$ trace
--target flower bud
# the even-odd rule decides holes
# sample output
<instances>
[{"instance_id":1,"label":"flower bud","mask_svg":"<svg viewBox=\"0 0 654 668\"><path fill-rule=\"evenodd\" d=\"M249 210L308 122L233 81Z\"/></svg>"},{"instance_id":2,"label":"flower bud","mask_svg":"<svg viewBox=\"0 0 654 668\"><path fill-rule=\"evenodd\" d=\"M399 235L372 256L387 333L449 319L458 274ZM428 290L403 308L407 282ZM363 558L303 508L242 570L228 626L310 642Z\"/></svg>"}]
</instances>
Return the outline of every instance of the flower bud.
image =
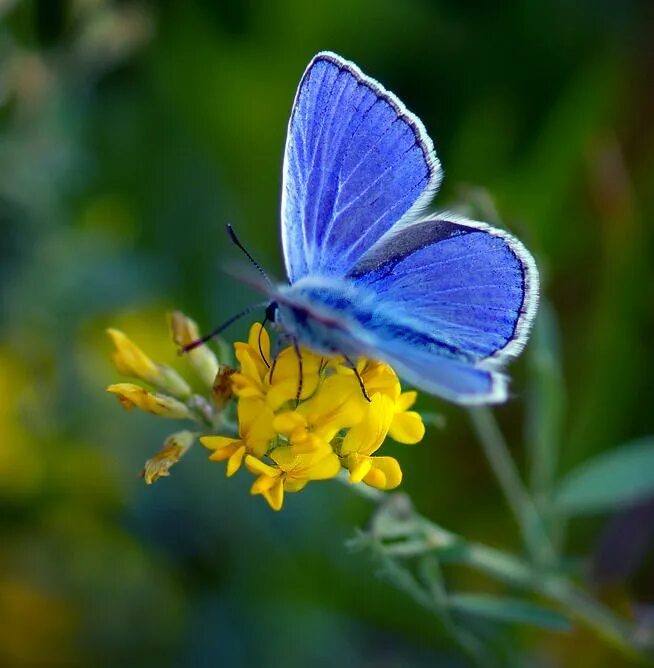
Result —
<instances>
[{"instance_id":1,"label":"flower bud","mask_svg":"<svg viewBox=\"0 0 654 668\"><path fill-rule=\"evenodd\" d=\"M130 410L136 407L159 416L176 419L191 418L192 416L187 406L178 400L168 396L156 393L152 393L140 386L130 383L119 383L110 385L107 389L108 392L116 394L120 402L126 409Z\"/></svg>"},{"instance_id":2,"label":"flower bud","mask_svg":"<svg viewBox=\"0 0 654 668\"><path fill-rule=\"evenodd\" d=\"M115 346L113 357L114 363L119 372L125 375L139 378L154 386L158 389L171 394L179 398L187 398L191 393L191 389L181 376L173 369L164 365L157 364L148 357L141 348L137 345L122 332L116 329L108 329L107 331Z\"/></svg>"},{"instance_id":3,"label":"flower bud","mask_svg":"<svg viewBox=\"0 0 654 668\"><path fill-rule=\"evenodd\" d=\"M212 387L214 380L219 369L219 364L216 356L208 346L202 345L187 352L188 358L194 370L207 387ZM200 337L199 331L196 323L179 311L175 311L169 314L169 325L174 343L181 347L188 345Z\"/></svg>"}]
</instances>

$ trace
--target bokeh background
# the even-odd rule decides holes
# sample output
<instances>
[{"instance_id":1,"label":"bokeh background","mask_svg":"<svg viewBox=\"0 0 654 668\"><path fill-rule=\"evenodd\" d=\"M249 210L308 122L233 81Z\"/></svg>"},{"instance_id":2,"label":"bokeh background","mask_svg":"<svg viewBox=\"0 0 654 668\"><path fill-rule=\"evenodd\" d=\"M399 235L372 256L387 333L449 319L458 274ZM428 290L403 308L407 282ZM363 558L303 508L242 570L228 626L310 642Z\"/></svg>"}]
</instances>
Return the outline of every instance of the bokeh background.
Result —
<instances>
[{"instance_id":1,"label":"bokeh background","mask_svg":"<svg viewBox=\"0 0 654 668\"><path fill-rule=\"evenodd\" d=\"M1 0L0 19L0 666L467 666L434 618L376 576L368 555L349 552L343 544L367 519L371 506L334 482L313 485L276 514L250 495L245 473L229 481L198 445L167 479L147 488L137 474L171 428L160 420L122 411L103 388L115 379L104 328L117 325L160 360L177 363L166 329L165 311L180 307L208 329L253 300L252 294L221 271L235 253L223 230L231 220L254 255L275 275L282 276L278 235L280 168L286 124L297 82L309 58L320 49L338 50L394 91L424 120L447 172L438 207L469 207L477 216L501 219L533 249L542 271L549 317L539 323L538 340L512 368L514 399L496 412L527 478L534 447L549 451L551 466L563 473L597 452L654 431L654 274L654 41L654 4L635 0L476 2L441 0L220 1ZM508 550L521 551L518 534L463 412L423 396L420 408L445 415L445 428L432 428L424 444L393 448L405 471L405 487L421 511L454 531ZM572 562L596 594L627 614L654 598L651 544L654 510L650 501L618 513L572 520L563 539ZM526 665L627 665L581 630L566 635L498 626L492 641L523 657ZM494 584L468 572L451 570L450 582L459 589L493 591ZM241 339L248 322L232 329L230 339ZM532 404L545 382L546 403Z\"/></svg>"}]
</instances>

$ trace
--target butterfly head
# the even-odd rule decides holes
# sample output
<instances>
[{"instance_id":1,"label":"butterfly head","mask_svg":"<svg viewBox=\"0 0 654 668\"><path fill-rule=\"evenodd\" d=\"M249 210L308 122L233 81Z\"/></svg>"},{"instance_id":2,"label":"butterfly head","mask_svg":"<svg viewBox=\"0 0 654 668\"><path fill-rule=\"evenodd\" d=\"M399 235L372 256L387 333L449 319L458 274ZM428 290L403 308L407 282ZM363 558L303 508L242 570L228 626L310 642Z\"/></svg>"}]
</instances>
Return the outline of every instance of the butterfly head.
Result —
<instances>
[{"instance_id":1,"label":"butterfly head","mask_svg":"<svg viewBox=\"0 0 654 668\"><path fill-rule=\"evenodd\" d=\"M279 306L276 301L271 301L267 306L265 312L265 317L266 321L272 323L276 323L278 314Z\"/></svg>"}]
</instances>

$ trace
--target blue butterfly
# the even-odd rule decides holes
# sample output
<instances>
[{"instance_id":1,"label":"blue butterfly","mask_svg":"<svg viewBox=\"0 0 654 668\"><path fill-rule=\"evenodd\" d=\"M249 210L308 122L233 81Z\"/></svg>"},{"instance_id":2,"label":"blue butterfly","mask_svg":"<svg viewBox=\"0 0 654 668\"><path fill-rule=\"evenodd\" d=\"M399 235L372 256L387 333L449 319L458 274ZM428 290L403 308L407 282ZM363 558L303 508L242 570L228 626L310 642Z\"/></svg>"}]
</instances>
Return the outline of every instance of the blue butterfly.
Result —
<instances>
[{"instance_id":1,"label":"blue butterfly","mask_svg":"<svg viewBox=\"0 0 654 668\"><path fill-rule=\"evenodd\" d=\"M272 302L268 312L293 340L322 355L342 354L348 359L363 357L385 361L413 386L455 402L466 405L501 402L507 398L507 377L500 371L504 363L523 349L536 311L538 298L538 275L533 257L519 241L501 229L446 213L421 216L439 187L443 174L432 143L421 121L406 109L400 100L350 62L331 52L321 52L313 58L301 79L290 118L284 156L281 219L283 250L289 285L267 290Z\"/></svg>"}]
</instances>

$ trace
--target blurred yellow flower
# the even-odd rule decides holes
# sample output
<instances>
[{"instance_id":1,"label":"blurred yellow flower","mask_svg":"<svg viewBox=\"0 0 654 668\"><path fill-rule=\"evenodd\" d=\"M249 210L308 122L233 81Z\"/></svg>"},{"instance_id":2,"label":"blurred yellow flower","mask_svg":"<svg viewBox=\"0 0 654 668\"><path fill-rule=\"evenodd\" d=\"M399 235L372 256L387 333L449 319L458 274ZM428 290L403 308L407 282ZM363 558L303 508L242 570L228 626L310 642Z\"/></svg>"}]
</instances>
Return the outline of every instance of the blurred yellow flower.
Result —
<instances>
[{"instance_id":1,"label":"blurred yellow flower","mask_svg":"<svg viewBox=\"0 0 654 668\"><path fill-rule=\"evenodd\" d=\"M108 386L107 391L116 395L123 406L128 410L130 410L136 407L159 416L178 419L192 417L190 410L185 404L172 397L157 393L152 393L140 386L130 383L119 383Z\"/></svg>"}]
</instances>

